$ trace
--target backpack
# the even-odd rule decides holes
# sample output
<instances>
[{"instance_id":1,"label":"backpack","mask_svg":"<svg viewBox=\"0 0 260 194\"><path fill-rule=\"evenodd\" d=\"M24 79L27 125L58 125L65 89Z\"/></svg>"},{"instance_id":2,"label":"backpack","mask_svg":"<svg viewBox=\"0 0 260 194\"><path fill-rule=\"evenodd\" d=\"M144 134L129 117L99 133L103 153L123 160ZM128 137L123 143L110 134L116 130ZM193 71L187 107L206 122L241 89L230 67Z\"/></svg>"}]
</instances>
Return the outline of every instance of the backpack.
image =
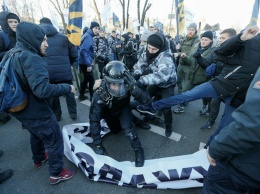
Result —
<instances>
[{"instance_id":1,"label":"backpack","mask_svg":"<svg viewBox=\"0 0 260 194\"><path fill-rule=\"evenodd\" d=\"M15 53L21 51L21 49L11 49L11 50L7 52L0 64L0 112L4 113L8 112L13 113L18 112L24 109L26 106L28 102L28 97L27 93L24 92L20 84L19 83L17 78L21 78L19 80L23 79L18 76L17 75L17 71L14 66L13 63L13 57Z\"/></svg>"},{"instance_id":2,"label":"backpack","mask_svg":"<svg viewBox=\"0 0 260 194\"><path fill-rule=\"evenodd\" d=\"M8 36L4 31L0 30L0 33L3 37L5 45L5 50L7 50L7 49L10 44L10 40Z\"/></svg>"}]
</instances>

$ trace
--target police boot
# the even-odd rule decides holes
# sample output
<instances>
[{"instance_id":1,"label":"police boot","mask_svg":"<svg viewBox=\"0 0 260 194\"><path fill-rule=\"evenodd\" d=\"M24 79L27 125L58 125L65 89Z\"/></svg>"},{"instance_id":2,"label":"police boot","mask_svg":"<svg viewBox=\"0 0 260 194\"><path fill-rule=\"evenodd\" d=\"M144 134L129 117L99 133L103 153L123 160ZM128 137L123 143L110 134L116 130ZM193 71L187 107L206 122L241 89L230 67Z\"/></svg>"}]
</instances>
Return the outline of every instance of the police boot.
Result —
<instances>
[{"instance_id":1,"label":"police boot","mask_svg":"<svg viewBox=\"0 0 260 194\"><path fill-rule=\"evenodd\" d=\"M107 155L107 151L106 150L102 144L97 144L99 145L95 145L94 151L96 154L103 155Z\"/></svg>"},{"instance_id":2,"label":"police boot","mask_svg":"<svg viewBox=\"0 0 260 194\"><path fill-rule=\"evenodd\" d=\"M172 133L172 125L170 124L166 124L165 135L166 137L170 137Z\"/></svg>"},{"instance_id":3,"label":"police boot","mask_svg":"<svg viewBox=\"0 0 260 194\"><path fill-rule=\"evenodd\" d=\"M4 124L4 123L8 122L11 118L12 117L8 114L4 113L0 113L0 123Z\"/></svg>"},{"instance_id":4,"label":"police boot","mask_svg":"<svg viewBox=\"0 0 260 194\"><path fill-rule=\"evenodd\" d=\"M135 153L135 166L138 167L142 167L144 164L144 152L142 147L134 149Z\"/></svg>"}]
</instances>

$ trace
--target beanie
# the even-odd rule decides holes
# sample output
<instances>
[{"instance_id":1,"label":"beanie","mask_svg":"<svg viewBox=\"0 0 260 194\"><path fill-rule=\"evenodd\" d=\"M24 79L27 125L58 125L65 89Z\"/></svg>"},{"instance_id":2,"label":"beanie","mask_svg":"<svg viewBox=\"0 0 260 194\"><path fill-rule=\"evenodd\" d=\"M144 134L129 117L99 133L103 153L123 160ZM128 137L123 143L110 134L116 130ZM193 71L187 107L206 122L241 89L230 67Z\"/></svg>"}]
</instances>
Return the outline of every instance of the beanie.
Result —
<instances>
[{"instance_id":1,"label":"beanie","mask_svg":"<svg viewBox=\"0 0 260 194\"><path fill-rule=\"evenodd\" d=\"M12 13L8 13L6 17L6 20L11 19L16 19L20 24L20 19L19 18L16 14Z\"/></svg>"},{"instance_id":2,"label":"beanie","mask_svg":"<svg viewBox=\"0 0 260 194\"><path fill-rule=\"evenodd\" d=\"M201 38L204 37L206 37L210 39L211 40L213 40L213 35L212 31L205 31L202 35L201 33Z\"/></svg>"},{"instance_id":3,"label":"beanie","mask_svg":"<svg viewBox=\"0 0 260 194\"><path fill-rule=\"evenodd\" d=\"M100 27L99 32L105 32L105 29L102 27Z\"/></svg>"},{"instance_id":4,"label":"beanie","mask_svg":"<svg viewBox=\"0 0 260 194\"><path fill-rule=\"evenodd\" d=\"M163 45L163 41L160 37L160 36L157 35L157 33L150 35L147 40L148 44L159 49L161 49Z\"/></svg>"},{"instance_id":5,"label":"beanie","mask_svg":"<svg viewBox=\"0 0 260 194\"><path fill-rule=\"evenodd\" d=\"M99 23L98 23L94 21L95 22L91 22L90 28L91 30L95 27L100 27Z\"/></svg>"},{"instance_id":6,"label":"beanie","mask_svg":"<svg viewBox=\"0 0 260 194\"><path fill-rule=\"evenodd\" d=\"M195 29L196 32L197 30L197 24L195 23L191 23L188 27L188 29L191 28Z\"/></svg>"},{"instance_id":7,"label":"beanie","mask_svg":"<svg viewBox=\"0 0 260 194\"><path fill-rule=\"evenodd\" d=\"M50 19L46 17L42 17L44 18L40 19L40 24L51 24L52 26L52 23Z\"/></svg>"},{"instance_id":8,"label":"beanie","mask_svg":"<svg viewBox=\"0 0 260 194\"><path fill-rule=\"evenodd\" d=\"M154 34L149 30L145 30L142 34L140 40L142 41L146 41L147 42L148 37L152 34Z\"/></svg>"}]
</instances>

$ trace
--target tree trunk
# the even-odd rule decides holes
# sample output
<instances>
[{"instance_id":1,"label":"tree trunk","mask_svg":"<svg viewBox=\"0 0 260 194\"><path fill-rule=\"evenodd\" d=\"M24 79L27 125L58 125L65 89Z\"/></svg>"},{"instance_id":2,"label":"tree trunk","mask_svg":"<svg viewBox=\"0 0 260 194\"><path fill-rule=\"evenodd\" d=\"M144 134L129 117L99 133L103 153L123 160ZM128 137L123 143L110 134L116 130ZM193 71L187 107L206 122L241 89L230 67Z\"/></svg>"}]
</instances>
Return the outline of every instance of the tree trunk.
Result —
<instances>
[{"instance_id":1,"label":"tree trunk","mask_svg":"<svg viewBox=\"0 0 260 194\"><path fill-rule=\"evenodd\" d=\"M143 8L142 17L140 24L140 26L143 26L144 25L145 17L147 12L150 8L152 4L147 2L149 1L147 0L146 0Z\"/></svg>"}]
</instances>

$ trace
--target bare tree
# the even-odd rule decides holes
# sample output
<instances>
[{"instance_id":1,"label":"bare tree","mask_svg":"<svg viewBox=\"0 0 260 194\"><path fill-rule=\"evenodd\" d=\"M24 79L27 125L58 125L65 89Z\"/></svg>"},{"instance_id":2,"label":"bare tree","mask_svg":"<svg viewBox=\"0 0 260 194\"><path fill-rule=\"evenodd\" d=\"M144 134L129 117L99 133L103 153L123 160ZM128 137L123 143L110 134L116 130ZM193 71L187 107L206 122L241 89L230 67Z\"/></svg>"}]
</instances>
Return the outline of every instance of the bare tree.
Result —
<instances>
[{"instance_id":1,"label":"bare tree","mask_svg":"<svg viewBox=\"0 0 260 194\"><path fill-rule=\"evenodd\" d=\"M94 5L91 5L90 3L89 7L90 7L95 11L97 18L98 16L98 21L100 25L101 26L102 26L101 17L101 15L97 5L96 0L92 0L92 1ZM104 0L104 4L105 2L105 0Z\"/></svg>"},{"instance_id":2,"label":"bare tree","mask_svg":"<svg viewBox=\"0 0 260 194\"><path fill-rule=\"evenodd\" d=\"M66 25L64 15L62 10L69 7L69 0L49 0L49 2L53 5L55 9L58 13L60 16L61 17L64 29L66 29L67 23ZM66 33L66 30L65 31Z\"/></svg>"},{"instance_id":3,"label":"bare tree","mask_svg":"<svg viewBox=\"0 0 260 194\"><path fill-rule=\"evenodd\" d=\"M140 26L143 26L144 25L145 17L147 12L150 8L152 4L148 2L150 0L145 0L145 3L143 8L141 20L140 19L140 3L139 6L139 18L138 19L140 23Z\"/></svg>"}]
</instances>

